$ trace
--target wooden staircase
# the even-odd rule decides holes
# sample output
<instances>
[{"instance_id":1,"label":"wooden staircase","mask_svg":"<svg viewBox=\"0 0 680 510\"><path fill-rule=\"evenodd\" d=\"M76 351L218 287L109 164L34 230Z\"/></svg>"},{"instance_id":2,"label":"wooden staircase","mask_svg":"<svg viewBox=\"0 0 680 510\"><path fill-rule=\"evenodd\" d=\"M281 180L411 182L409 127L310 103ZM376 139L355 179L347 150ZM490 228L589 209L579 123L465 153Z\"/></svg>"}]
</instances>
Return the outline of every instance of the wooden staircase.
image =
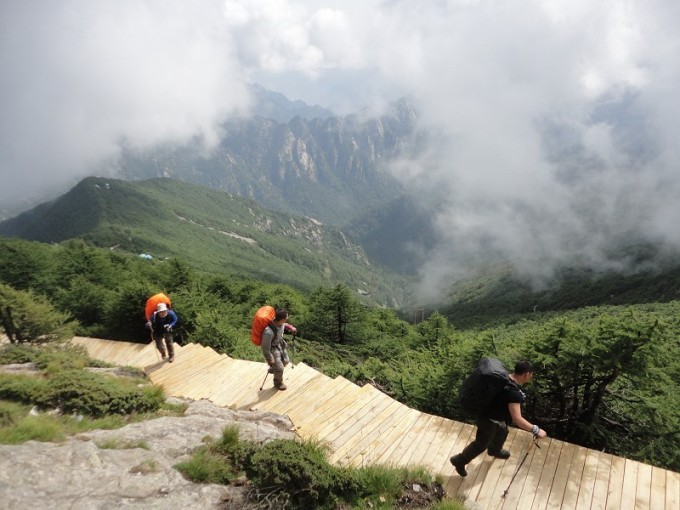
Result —
<instances>
[{"instance_id":1,"label":"wooden staircase","mask_svg":"<svg viewBox=\"0 0 680 510\"><path fill-rule=\"evenodd\" d=\"M505 462L482 455L467 466L468 476L463 479L454 472L448 457L459 452L474 436L475 426L412 410L369 385L360 387L341 377L331 378L302 363L287 367L284 378L289 390L280 392L273 388L270 375L263 390L259 390L265 377L267 365L263 363L234 359L197 344L175 346L175 361L171 364L161 360L153 344L140 344L81 337L75 337L73 342L86 348L90 356L113 364L143 368L152 382L162 386L167 395L196 399L208 399L217 405L240 410L264 410L289 416L300 438L317 438L329 445L332 461L341 465L361 466L376 463L398 466L421 465L441 475L448 495L476 502L477 508L514 510L565 509L619 509L680 510L680 474L642 463L552 439L541 440L539 448L533 447L530 433L512 428L505 445L513 455ZM519 472L516 467L526 454L526 459Z\"/></svg>"}]
</instances>

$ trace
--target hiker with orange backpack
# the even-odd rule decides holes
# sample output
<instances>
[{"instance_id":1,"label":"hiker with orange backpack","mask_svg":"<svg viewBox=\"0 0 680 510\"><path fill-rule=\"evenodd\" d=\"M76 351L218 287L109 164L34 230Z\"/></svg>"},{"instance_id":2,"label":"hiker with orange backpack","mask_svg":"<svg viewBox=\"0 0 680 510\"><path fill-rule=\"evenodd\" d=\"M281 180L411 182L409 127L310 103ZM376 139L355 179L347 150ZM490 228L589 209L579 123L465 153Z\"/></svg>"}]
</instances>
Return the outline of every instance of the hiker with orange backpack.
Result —
<instances>
[{"instance_id":1,"label":"hiker with orange backpack","mask_svg":"<svg viewBox=\"0 0 680 510\"><path fill-rule=\"evenodd\" d=\"M287 351L287 344L283 335L288 332L295 334L297 330L295 327L287 323L288 317L288 311L284 308L275 309L275 314L272 320L263 330L261 336L261 346L263 355L269 366L269 371L274 375L274 387L282 391L288 389L283 382L283 374L285 366L290 362Z\"/></svg>"},{"instance_id":2,"label":"hiker with orange backpack","mask_svg":"<svg viewBox=\"0 0 680 510\"><path fill-rule=\"evenodd\" d=\"M174 360L174 343L173 330L178 321L177 316L174 311L170 310L164 302L160 302L157 306L156 310L146 324L147 329L151 329L151 335L156 344L156 348L160 351L162 359L166 359L166 350L163 344L163 340L167 349L168 360L171 364Z\"/></svg>"}]
</instances>

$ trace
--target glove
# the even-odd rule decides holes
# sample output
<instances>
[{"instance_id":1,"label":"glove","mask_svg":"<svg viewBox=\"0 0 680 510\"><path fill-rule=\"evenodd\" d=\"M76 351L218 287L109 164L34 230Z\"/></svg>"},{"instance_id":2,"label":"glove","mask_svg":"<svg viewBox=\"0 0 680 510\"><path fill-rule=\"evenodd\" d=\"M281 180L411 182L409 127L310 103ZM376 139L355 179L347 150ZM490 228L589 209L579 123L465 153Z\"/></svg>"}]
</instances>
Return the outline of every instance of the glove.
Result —
<instances>
[{"instance_id":1,"label":"glove","mask_svg":"<svg viewBox=\"0 0 680 510\"><path fill-rule=\"evenodd\" d=\"M284 325L284 332L287 333L291 334L295 334L297 333L297 329L292 325L287 323L285 324Z\"/></svg>"},{"instance_id":2,"label":"glove","mask_svg":"<svg viewBox=\"0 0 680 510\"><path fill-rule=\"evenodd\" d=\"M146 329L152 330L152 323L151 321L147 321L145 325Z\"/></svg>"},{"instance_id":3,"label":"glove","mask_svg":"<svg viewBox=\"0 0 680 510\"><path fill-rule=\"evenodd\" d=\"M172 330L172 326L168 324L169 325L165 325L164 328L167 332L171 332Z\"/></svg>"}]
</instances>

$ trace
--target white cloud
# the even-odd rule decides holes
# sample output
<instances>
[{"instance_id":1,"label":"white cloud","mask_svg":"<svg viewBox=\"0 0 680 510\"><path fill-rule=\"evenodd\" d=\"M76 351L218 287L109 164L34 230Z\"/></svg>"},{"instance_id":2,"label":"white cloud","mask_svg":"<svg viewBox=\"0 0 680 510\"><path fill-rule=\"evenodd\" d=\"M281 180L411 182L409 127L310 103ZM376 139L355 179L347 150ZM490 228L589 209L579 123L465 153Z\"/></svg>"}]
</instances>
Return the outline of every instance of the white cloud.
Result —
<instances>
[{"instance_id":1,"label":"white cloud","mask_svg":"<svg viewBox=\"0 0 680 510\"><path fill-rule=\"evenodd\" d=\"M3 115L0 127L0 172L3 182L0 203L31 192L39 192L64 182L64 178L77 178L91 173L102 161L116 156L122 139L133 145L146 146L166 140L180 140L200 134L208 143L216 141L218 120L248 104L239 64L234 58L219 2L202 2L200 10L181 0L170 1L150 0L143 2L124 0L112 2L106 0L45 2L29 0L7 0L0 7L0 66L3 70L0 103Z\"/></svg>"},{"instance_id":2,"label":"white cloud","mask_svg":"<svg viewBox=\"0 0 680 510\"><path fill-rule=\"evenodd\" d=\"M0 171L3 183L0 204L24 189L58 181L56 175L84 175L105 158L116 156L121 138L140 145L200 135L215 140L217 123L248 104L243 84L253 78L286 94L344 112L356 107L374 105L407 94L417 102L423 127L437 134L419 159L399 161L393 168L416 193L435 196L445 254L425 267L424 281L443 281L481 250L494 250L513 260L527 274L549 275L554 266L570 260L605 268L619 264L607 251L613 240L634 232L679 246L680 236L673 228L678 208L680 146L676 143L680 110L680 32L680 9L676 1L580 0L451 0L445 1L237 0L186 2L179 0L65 0L58 2L6 0L0 4L0 102Z\"/></svg>"}]
</instances>

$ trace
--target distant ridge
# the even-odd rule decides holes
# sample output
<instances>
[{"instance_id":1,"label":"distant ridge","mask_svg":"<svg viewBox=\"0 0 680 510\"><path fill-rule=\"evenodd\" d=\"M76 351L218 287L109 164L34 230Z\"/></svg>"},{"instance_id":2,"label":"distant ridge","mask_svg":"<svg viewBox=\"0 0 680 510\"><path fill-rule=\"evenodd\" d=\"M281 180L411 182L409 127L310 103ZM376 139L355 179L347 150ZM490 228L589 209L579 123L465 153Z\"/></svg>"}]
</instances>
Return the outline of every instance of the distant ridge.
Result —
<instances>
[{"instance_id":1,"label":"distant ridge","mask_svg":"<svg viewBox=\"0 0 680 510\"><path fill-rule=\"evenodd\" d=\"M138 253L147 252L156 258L179 257L201 270L250 277L260 280L284 283L306 290L341 283L376 302L387 302L396 307L404 303L407 286L403 280L371 262L365 252L337 228L324 225L313 219L269 211L257 205L254 201L204 187L167 179L155 179L133 182L91 177L85 179L64 195L0 224L0 235L44 242L59 242L78 237L97 246Z\"/></svg>"}]
</instances>

